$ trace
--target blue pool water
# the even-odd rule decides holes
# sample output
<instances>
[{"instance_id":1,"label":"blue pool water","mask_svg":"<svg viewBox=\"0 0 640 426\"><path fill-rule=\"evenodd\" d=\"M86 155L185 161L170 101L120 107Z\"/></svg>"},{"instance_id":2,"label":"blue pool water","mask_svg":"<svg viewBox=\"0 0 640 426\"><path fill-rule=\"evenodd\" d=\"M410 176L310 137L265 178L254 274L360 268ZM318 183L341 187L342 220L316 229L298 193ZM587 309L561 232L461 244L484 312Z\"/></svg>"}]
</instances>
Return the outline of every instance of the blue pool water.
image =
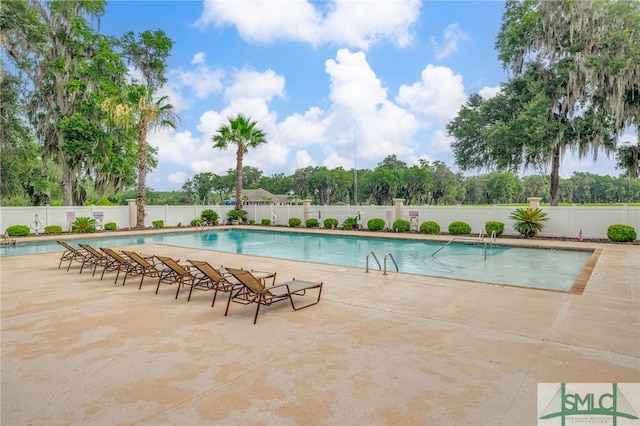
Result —
<instances>
[{"instance_id":1,"label":"blue pool water","mask_svg":"<svg viewBox=\"0 0 640 426\"><path fill-rule=\"evenodd\" d=\"M360 237L231 229L204 232L161 234L143 236L74 240L69 241L75 246L79 243L87 243L97 247L112 247L151 244L164 244L246 254L365 268L366 256L371 252L375 253L381 264L386 254L391 253L401 272L472 280L498 284L533 287L565 291L570 289L592 254L588 251L580 251L490 246L486 248L486 261L484 255L485 245L452 243L433 256L434 252L443 247L443 243L418 240L402 240L383 238ZM5 256L62 251L62 247L54 242L0 247L0 255ZM377 270L377 264L370 255L368 268ZM396 271L390 258L387 263L388 271Z\"/></svg>"}]
</instances>

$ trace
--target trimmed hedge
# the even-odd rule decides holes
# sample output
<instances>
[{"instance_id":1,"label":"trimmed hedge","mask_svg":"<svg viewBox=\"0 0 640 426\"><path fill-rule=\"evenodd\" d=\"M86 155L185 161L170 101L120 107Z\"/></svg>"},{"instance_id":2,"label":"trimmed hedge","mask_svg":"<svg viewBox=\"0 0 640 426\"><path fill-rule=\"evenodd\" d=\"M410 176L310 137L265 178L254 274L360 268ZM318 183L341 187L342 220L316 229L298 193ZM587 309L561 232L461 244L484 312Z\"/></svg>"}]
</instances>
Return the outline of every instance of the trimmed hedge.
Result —
<instances>
[{"instance_id":1,"label":"trimmed hedge","mask_svg":"<svg viewBox=\"0 0 640 426\"><path fill-rule=\"evenodd\" d=\"M496 236L500 236L504 231L504 228L505 224L501 222L497 221L487 221L485 224L485 231L490 237L492 233L494 230L496 234Z\"/></svg>"},{"instance_id":2,"label":"trimmed hedge","mask_svg":"<svg viewBox=\"0 0 640 426\"><path fill-rule=\"evenodd\" d=\"M113 231L115 231L117 228L117 224L114 222L104 223L104 230Z\"/></svg>"},{"instance_id":3,"label":"trimmed hedge","mask_svg":"<svg viewBox=\"0 0 640 426\"><path fill-rule=\"evenodd\" d=\"M324 223L324 228L330 229L335 228L337 228L339 223L337 219L333 218L328 218L324 220L323 225Z\"/></svg>"},{"instance_id":4,"label":"trimmed hedge","mask_svg":"<svg viewBox=\"0 0 640 426\"><path fill-rule=\"evenodd\" d=\"M53 225L49 226L45 226L44 229L44 233L46 234L55 235L62 234L63 231L61 226L57 225Z\"/></svg>"},{"instance_id":5,"label":"trimmed hedge","mask_svg":"<svg viewBox=\"0 0 640 426\"><path fill-rule=\"evenodd\" d=\"M265 225L269 225L271 224L271 220L266 218L262 218L264 219L261 219L261 224L267 226Z\"/></svg>"},{"instance_id":6,"label":"trimmed hedge","mask_svg":"<svg viewBox=\"0 0 640 426\"><path fill-rule=\"evenodd\" d=\"M306 220L305 225L308 228L319 227L319 223L318 219L314 218L310 218Z\"/></svg>"},{"instance_id":7,"label":"trimmed hedge","mask_svg":"<svg viewBox=\"0 0 640 426\"><path fill-rule=\"evenodd\" d=\"M466 235L471 234L471 229L470 225L465 222L458 221L454 221L449 225L448 230L449 234L454 235Z\"/></svg>"},{"instance_id":8,"label":"trimmed hedge","mask_svg":"<svg viewBox=\"0 0 640 426\"><path fill-rule=\"evenodd\" d=\"M439 224L434 221L426 221L421 224L419 229L420 233L425 234L439 234L441 229L439 225Z\"/></svg>"},{"instance_id":9,"label":"trimmed hedge","mask_svg":"<svg viewBox=\"0 0 640 426\"><path fill-rule=\"evenodd\" d=\"M162 220L154 220L156 221L152 221L152 226L155 228L163 228L164 226L164 221Z\"/></svg>"},{"instance_id":10,"label":"trimmed hedge","mask_svg":"<svg viewBox=\"0 0 640 426\"><path fill-rule=\"evenodd\" d=\"M637 237L636 231L633 227L629 225L619 224L615 224L608 227L607 233L607 237L611 240L615 242L628 242L635 241Z\"/></svg>"},{"instance_id":11,"label":"trimmed hedge","mask_svg":"<svg viewBox=\"0 0 640 426\"><path fill-rule=\"evenodd\" d=\"M384 229L386 221L380 218L372 218L367 222L367 226L370 231L381 231Z\"/></svg>"},{"instance_id":12,"label":"trimmed hedge","mask_svg":"<svg viewBox=\"0 0 640 426\"><path fill-rule=\"evenodd\" d=\"M290 227L300 227L302 223L301 219L297 218L290 218L288 221Z\"/></svg>"},{"instance_id":13,"label":"trimmed hedge","mask_svg":"<svg viewBox=\"0 0 640 426\"><path fill-rule=\"evenodd\" d=\"M394 221L392 225L392 229L397 232L407 232L409 231L411 226L409 221L405 219L398 219Z\"/></svg>"},{"instance_id":14,"label":"trimmed hedge","mask_svg":"<svg viewBox=\"0 0 640 426\"><path fill-rule=\"evenodd\" d=\"M24 225L15 225L8 227L6 230L7 235L11 237L22 236L26 236L30 235L30 229L28 226Z\"/></svg>"}]
</instances>

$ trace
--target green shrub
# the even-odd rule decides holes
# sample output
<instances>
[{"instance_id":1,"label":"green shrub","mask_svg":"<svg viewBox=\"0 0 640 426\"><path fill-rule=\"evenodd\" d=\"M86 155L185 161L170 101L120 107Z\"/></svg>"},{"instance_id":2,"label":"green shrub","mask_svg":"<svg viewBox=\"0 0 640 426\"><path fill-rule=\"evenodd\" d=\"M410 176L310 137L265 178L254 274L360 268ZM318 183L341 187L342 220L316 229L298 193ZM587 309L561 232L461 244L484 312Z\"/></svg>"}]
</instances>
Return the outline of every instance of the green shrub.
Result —
<instances>
[{"instance_id":1,"label":"green shrub","mask_svg":"<svg viewBox=\"0 0 640 426\"><path fill-rule=\"evenodd\" d=\"M607 233L607 237L611 240L615 242L628 242L635 241L637 237L636 231L632 226L621 224L615 224L608 227Z\"/></svg>"},{"instance_id":2,"label":"green shrub","mask_svg":"<svg viewBox=\"0 0 640 426\"><path fill-rule=\"evenodd\" d=\"M192 220L191 220L190 224L192 227L199 226L202 224L201 219L194 219Z\"/></svg>"},{"instance_id":3,"label":"green shrub","mask_svg":"<svg viewBox=\"0 0 640 426\"><path fill-rule=\"evenodd\" d=\"M201 212L201 220L211 225L217 225L219 222L219 216L217 212L211 209L206 209Z\"/></svg>"},{"instance_id":4,"label":"green shrub","mask_svg":"<svg viewBox=\"0 0 640 426\"><path fill-rule=\"evenodd\" d=\"M426 221L421 224L419 229L420 233L425 234L439 234L440 232L440 226L434 221Z\"/></svg>"},{"instance_id":5,"label":"green shrub","mask_svg":"<svg viewBox=\"0 0 640 426\"><path fill-rule=\"evenodd\" d=\"M535 237L545 226L541 223L549 220L546 213L545 213L540 209L534 209L530 208L518 208L508 217L516 221L513 226L516 231L520 233L523 237L528 238Z\"/></svg>"},{"instance_id":6,"label":"green shrub","mask_svg":"<svg viewBox=\"0 0 640 426\"><path fill-rule=\"evenodd\" d=\"M162 220L154 220L156 221L152 221L152 226L155 228L163 228L164 226L164 221Z\"/></svg>"},{"instance_id":7,"label":"green shrub","mask_svg":"<svg viewBox=\"0 0 640 426\"><path fill-rule=\"evenodd\" d=\"M505 224L501 222L497 221L487 221L485 224L485 231L487 235L491 236L492 232L495 231L495 235L497 236L501 235L504 231L504 228Z\"/></svg>"},{"instance_id":8,"label":"green shrub","mask_svg":"<svg viewBox=\"0 0 640 426\"><path fill-rule=\"evenodd\" d=\"M114 231L117 229L117 226L115 222L104 223L104 228L105 230Z\"/></svg>"},{"instance_id":9,"label":"green shrub","mask_svg":"<svg viewBox=\"0 0 640 426\"><path fill-rule=\"evenodd\" d=\"M72 224L71 231L74 233L93 233L96 231L95 226L95 220L91 218L87 217L77 217Z\"/></svg>"},{"instance_id":10,"label":"green shrub","mask_svg":"<svg viewBox=\"0 0 640 426\"><path fill-rule=\"evenodd\" d=\"M411 226L409 221L405 219L397 219L393 222L392 227L392 229L397 232L407 232L409 231Z\"/></svg>"},{"instance_id":11,"label":"green shrub","mask_svg":"<svg viewBox=\"0 0 640 426\"><path fill-rule=\"evenodd\" d=\"M384 229L386 223L384 219L378 218L371 218L367 223L367 228L372 231L380 231Z\"/></svg>"},{"instance_id":12,"label":"green shrub","mask_svg":"<svg viewBox=\"0 0 640 426\"><path fill-rule=\"evenodd\" d=\"M337 219L333 218L328 218L324 220L323 225L324 223L324 228L332 229L337 227L339 222L338 221Z\"/></svg>"},{"instance_id":13,"label":"green shrub","mask_svg":"<svg viewBox=\"0 0 640 426\"><path fill-rule=\"evenodd\" d=\"M318 219L314 218L311 218L307 219L305 224L307 228L319 227L319 223Z\"/></svg>"},{"instance_id":14,"label":"green shrub","mask_svg":"<svg viewBox=\"0 0 640 426\"><path fill-rule=\"evenodd\" d=\"M55 235L62 234L63 231L61 226L57 225L53 225L49 226L45 226L44 229L44 233L46 234Z\"/></svg>"},{"instance_id":15,"label":"green shrub","mask_svg":"<svg viewBox=\"0 0 640 426\"><path fill-rule=\"evenodd\" d=\"M357 217L348 217L348 218L344 220L341 226L343 230L349 230L356 229L358 225Z\"/></svg>"},{"instance_id":16,"label":"green shrub","mask_svg":"<svg viewBox=\"0 0 640 426\"><path fill-rule=\"evenodd\" d=\"M470 225L464 222L458 221L454 221L449 225L448 230L449 234L454 235L467 235L471 233L471 229Z\"/></svg>"},{"instance_id":17,"label":"green shrub","mask_svg":"<svg viewBox=\"0 0 640 426\"><path fill-rule=\"evenodd\" d=\"M290 218L288 221L290 227L300 227L302 223L302 221L298 218Z\"/></svg>"},{"instance_id":18,"label":"green shrub","mask_svg":"<svg viewBox=\"0 0 640 426\"><path fill-rule=\"evenodd\" d=\"M271 220L269 219L264 218L262 219L261 220L261 224L266 226L271 224Z\"/></svg>"},{"instance_id":19,"label":"green shrub","mask_svg":"<svg viewBox=\"0 0 640 426\"><path fill-rule=\"evenodd\" d=\"M6 230L6 234L11 237L22 236L26 236L30 235L30 229L28 226L24 225L15 225L8 227Z\"/></svg>"}]
</instances>

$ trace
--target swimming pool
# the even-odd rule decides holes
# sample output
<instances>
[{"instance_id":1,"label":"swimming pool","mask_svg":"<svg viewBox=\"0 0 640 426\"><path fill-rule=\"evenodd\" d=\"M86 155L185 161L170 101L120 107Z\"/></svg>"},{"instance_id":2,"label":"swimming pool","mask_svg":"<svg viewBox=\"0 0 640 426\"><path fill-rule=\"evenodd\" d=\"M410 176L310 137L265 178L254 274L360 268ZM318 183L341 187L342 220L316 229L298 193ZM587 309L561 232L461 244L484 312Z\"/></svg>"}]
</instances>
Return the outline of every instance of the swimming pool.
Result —
<instances>
[{"instance_id":1,"label":"swimming pool","mask_svg":"<svg viewBox=\"0 0 640 426\"><path fill-rule=\"evenodd\" d=\"M387 253L391 253L401 272L461 279L508 285L531 287L563 291L569 291L592 255L591 251L558 250L499 246L487 246L485 259L485 246L476 244L449 244L432 257L434 252L443 247L443 243L420 240L401 240L389 238L361 237L330 234L319 234L237 229L222 230L137 236L74 240L69 241L75 246L79 243L86 243L99 247L111 247L150 244L164 244L252 255L265 256L364 268L367 255L371 252L375 253L381 264ZM61 251L63 247L53 242L0 247L0 256L6 256ZM369 262L370 269L378 269L375 261L370 255ZM387 270L396 271L390 258L387 263Z\"/></svg>"}]
</instances>

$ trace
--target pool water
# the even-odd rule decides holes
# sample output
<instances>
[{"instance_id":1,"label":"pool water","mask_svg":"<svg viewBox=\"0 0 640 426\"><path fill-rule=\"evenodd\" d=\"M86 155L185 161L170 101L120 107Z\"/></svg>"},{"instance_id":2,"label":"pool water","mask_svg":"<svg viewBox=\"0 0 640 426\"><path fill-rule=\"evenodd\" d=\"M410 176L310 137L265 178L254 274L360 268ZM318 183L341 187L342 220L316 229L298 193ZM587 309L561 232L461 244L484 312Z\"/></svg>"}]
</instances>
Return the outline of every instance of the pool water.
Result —
<instances>
[{"instance_id":1,"label":"pool water","mask_svg":"<svg viewBox=\"0 0 640 426\"><path fill-rule=\"evenodd\" d=\"M419 240L400 240L396 239L267 231L230 229L202 232L162 234L143 236L72 240L71 244L85 243L98 247L112 247L151 244L164 244L252 255L265 256L364 268L368 254L373 252L382 265L388 252L395 260L400 272L471 280L499 284L567 291L571 288L592 254L588 251L561 250L492 246L487 246L485 260L485 245L452 243L443 248L444 243ZM62 247L53 242L0 247L0 256L7 256L62 251ZM371 254L369 260L369 270L378 269L378 265ZM391 258L387 255L387 271L396 271Z\"/></svg>"}]
</instances>

